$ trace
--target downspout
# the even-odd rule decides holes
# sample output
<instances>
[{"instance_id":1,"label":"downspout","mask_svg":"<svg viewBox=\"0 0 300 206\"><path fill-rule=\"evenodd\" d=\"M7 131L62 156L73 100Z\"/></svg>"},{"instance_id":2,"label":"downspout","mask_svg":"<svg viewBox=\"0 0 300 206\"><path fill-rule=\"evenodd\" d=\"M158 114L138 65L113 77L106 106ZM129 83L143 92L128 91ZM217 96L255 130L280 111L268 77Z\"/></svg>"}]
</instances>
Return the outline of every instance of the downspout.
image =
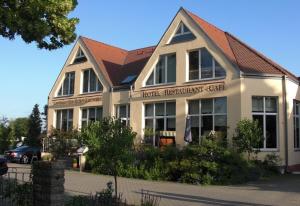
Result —
<instances>
[{"instance_id":1,"label":"downspout","mask_svg":"<svg viewBox=\"0 0 300 206\"><path fill-rule=\"evenodd\" d=\"M285 147L285 172L288 172L288 165L289 161L288 150L288 119L287 114L288 116L287 107L287 102L286 85L286 75L282 76L282 83L283 99L283 103L284 121L284 129Z\"/></svg>"}]
</instances>

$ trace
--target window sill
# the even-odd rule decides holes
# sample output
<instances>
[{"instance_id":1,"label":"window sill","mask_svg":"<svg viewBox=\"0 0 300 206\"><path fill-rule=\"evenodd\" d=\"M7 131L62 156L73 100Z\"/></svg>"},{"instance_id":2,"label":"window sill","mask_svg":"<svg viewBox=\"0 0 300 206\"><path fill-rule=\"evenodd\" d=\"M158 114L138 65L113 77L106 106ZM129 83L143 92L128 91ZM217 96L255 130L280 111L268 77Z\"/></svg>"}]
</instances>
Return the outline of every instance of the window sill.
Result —
<instances>
[{"instance_id":1,"label":"window sill","mask_svg":"<svg viewBox=\"0 0 300 206\"><path fill-rule=\"evenodd\" d=\"M143 86L143 88L153 88L160 87L169 86L176 85L176 82L172 82L174 83L166 83L162 84L148 85Z\"/></svg>"},{"instance_id":2,"label":"window sill","mask_svg":"<svg viewBox=\"0 0 300 206\"><path fill-rule=\"evenodd\" d=\"M259 152L279 152L279 149L275 148L274 149L270 148L262 148L264 149L259 149Z\"/></svg>"},{"instance_id":3,"label":"window sill","mask_svg":"<svg viewBox=\"0 0 300 206\"><path fill-rule=\"evenodd\" d=\"M203 79L189 80L183 83L186 84L196 83L203 82L207 82L214 81L223 80L227 78L225 77L218 77L220 78L215 78Z\"/></svg>"},{"instance_id":4,"label":"window sill","mask_svg":"<svg viewBox=\"0 0 300 206\"><path fill-rule=\"evenodd\" d=\"M300 148L294 148L294 152L300 152Z\"/></svg>"},{"instance_id":5,"label":"window sill","mask_svg":"<svg viewBox=\"0 0 300 206\"><path fill-rule=\"evenodd\" d=\"M85 96L83 95L88 95L99 94L103 93L103 91L94 91L96 92L92 92L80 93L80 95Z\"/></svg>"},{"instance_id":6,"label":"window sill","mask_svg":"<svg viewBox=\"0 0 300 206\"><path fill-rule=\"evenodd\" d=\"M57 96L53 97L56 99L60 99L72 97L75 95L73 94L71 95L67 95Z\"/></svg>"}]
</instances>

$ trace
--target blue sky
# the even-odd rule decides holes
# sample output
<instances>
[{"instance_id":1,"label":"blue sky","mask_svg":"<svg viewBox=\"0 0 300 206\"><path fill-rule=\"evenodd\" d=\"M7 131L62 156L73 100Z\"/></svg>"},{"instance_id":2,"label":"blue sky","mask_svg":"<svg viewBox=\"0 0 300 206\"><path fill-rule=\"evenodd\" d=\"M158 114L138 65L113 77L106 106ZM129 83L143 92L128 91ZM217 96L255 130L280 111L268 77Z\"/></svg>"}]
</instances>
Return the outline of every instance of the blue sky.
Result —
<instances>
[{"instance_id":1,"label":"blue sky","mask_svg":"<svg viewBox=\"0 0 300 206\"><path fill-rule=\"evenodd\" d=\"M115 0L106 1L101 0L80 0L77 9L69 15L80 18L80 22L77 28L77 34L127 49L133 49L157 44L160 38L178 10L182 6L222 29L231 33L300 77L300 10L300 0L228 0L224 1L216 0ZM0 70L0 117L5 116L9 118L28 116L34 104L38 103L41 107L47 103L48 94L68 55L73 45L51 52L38 49L34 43L26 44L19 38L12 41L0 37L0 55L1 59Z\"/></svg>"}]
</instances>

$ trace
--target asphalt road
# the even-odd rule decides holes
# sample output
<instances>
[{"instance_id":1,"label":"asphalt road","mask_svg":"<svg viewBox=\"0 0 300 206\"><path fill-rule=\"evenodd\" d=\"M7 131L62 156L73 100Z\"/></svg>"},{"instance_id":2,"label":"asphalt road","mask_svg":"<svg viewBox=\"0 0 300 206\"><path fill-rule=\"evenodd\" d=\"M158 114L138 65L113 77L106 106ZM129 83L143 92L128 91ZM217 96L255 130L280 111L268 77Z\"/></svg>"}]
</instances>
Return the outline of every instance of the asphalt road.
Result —
<instances>
[{"instance_id":1,"label":"asphalt road","mask_svg":"<svg viewBox=\"0 0 300 206\"><path fill-rule=\"evenodd\" d=\"M160 206L210 206L214 205L221 206L235 206L239 205L244 206L269 206L273 205L280 206L295 206L300 205L300 175L285 175L276 177L269 180L255 182L242 185L226 186L200 186L166 182L147 181L127 178L118 178L119 182L119 190L127 200L128 202L138 204L140 200L140 194L142 189L147 191L161 198ZM93 193L100 191L106 187L106 183L113 180L111 176L96 175L88 173L82 173L71 171L66 171L65 176L65 183L66 195L87 194ZM25 165L8 164L11 166L16 167L22 167ZM23 171L19 168L18 171Z\"/></svg>"}]
</instances>

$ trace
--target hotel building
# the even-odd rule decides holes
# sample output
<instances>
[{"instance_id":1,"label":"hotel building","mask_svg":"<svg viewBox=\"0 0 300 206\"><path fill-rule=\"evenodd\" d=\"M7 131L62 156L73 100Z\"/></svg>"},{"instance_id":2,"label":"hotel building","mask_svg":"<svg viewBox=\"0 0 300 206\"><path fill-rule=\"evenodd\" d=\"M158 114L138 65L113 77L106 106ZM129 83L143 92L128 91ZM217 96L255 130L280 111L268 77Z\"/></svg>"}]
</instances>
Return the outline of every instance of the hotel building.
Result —
<instances>
[{"instance_id":1,"label":"hotel building","mask_svg":"<svg viewBox=\"0 0 300 206\"><path fill-rule=\"evenodd\" d=\"M299 78L252 48L231 34L218 28L181 7L156 46L142 48L130 51L103 43L84 37L80 37L75 44L49 95L49 103L48 119L49 131L53 128L67 130L73 128L80 129L91 122L109 116L120 117L125 124L130 125L137 134L136 143L142 142L155 145L172 142L180 146L184 145L184 135L187 116L191 119L192 140L198 142L201 137L213 130L221 137L227 137L229 143L234 134L237 123L245 118L258 120L265 138L261 146L261 157L271 152L275 152L281 157L283 166L287 166L291 171L300 168L300 95Z\"/></svg>"}]
</instances>

